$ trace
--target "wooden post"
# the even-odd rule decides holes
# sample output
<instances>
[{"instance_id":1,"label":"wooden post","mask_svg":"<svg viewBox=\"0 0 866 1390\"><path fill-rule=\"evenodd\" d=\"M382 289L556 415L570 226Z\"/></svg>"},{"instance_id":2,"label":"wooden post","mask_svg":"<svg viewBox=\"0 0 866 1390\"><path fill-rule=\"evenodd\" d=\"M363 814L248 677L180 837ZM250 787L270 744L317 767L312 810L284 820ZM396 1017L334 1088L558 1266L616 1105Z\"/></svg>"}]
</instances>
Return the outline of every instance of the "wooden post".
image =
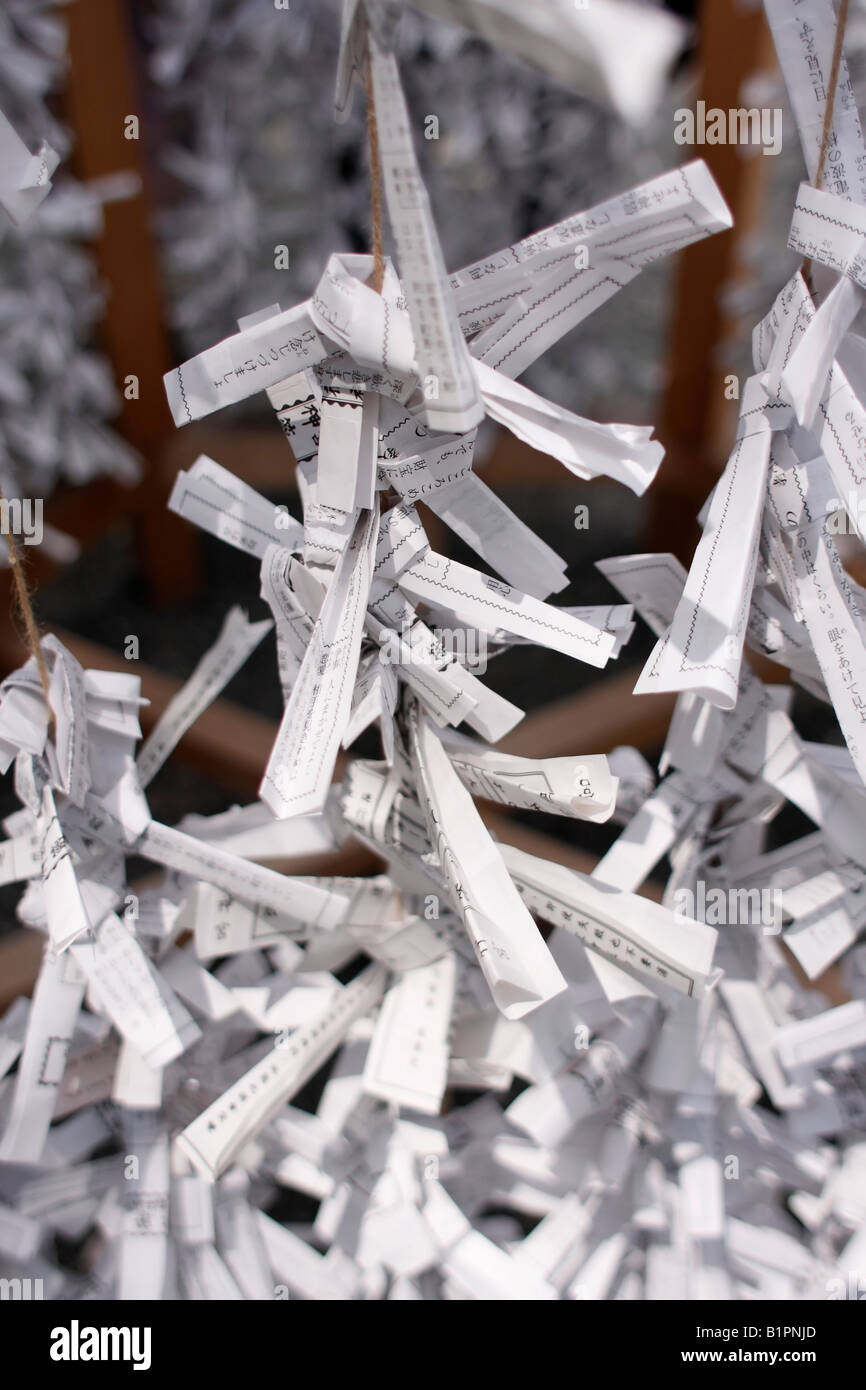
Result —
<instances>
[{"instance_id":1,"label":"wooden post","mask_svg":"<svg viewBox=\"0 0 866 1390\"><path fill-rule=\"evenodd\" d=\"M745 271L739 255L746 235L754 227L768 161L759 151L730 144L696 146L687 156L706 160L734 216L734 228L687 247L680 256L675 287L669 366L657 432L667 454L648 496L647 549L672 551L688 563L698 538L696 515L716 479L734 437L738 402L725 400L723 380L731 365L724 362L725 345L738 321L722 300L722 291L732 288ZM697 95L709 108L729 109L752 105L743 84L775 66L774 50L761 5L747 7L742 0L701 0Z\"/></svg>"},{"instance_id":2,"label":"wooden post","mask_svg":"<svg viewBox=\"0 0 866 1390\"><path fill-rule=\"evenodd\" d=\"M156 600L174 601L198 587L198 547L190 528L165 509L166 480L157 465L166 441L175 431L167 405L162 378L174 364L164 325L161 278L148 197L147 124L136 82L134 50L127 9L122 0L79 0L64 10L68 28L69 68L63 104L75 132L72 168L83 181L129 171L142 181L138 195L106 205L104 230L93 248L108 297L100 332L123 403L117 424L121 434L142 454L148 466L146 503L139 523L143 566ZM138 399L124 397L124 385L130 376L138 379Z\"/></svg>"}]
</instances>

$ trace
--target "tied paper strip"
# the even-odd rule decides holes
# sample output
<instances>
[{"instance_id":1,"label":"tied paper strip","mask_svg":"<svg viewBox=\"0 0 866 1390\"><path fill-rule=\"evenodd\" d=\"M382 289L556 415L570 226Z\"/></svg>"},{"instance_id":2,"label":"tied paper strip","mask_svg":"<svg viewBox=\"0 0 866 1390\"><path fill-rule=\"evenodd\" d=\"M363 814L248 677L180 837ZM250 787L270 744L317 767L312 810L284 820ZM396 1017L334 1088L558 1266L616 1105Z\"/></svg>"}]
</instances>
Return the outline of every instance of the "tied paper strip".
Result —
<instances>
[{"instance_id":1,"label":"tied paper strip","mask_svg":"<svg viewBox=\"0 0 866 1390\"><path fill-rule=\"evenodd\" d=\"M28 221L51 190L51 177L59 162L59 154L44 141L36 154L31 154L4 114L0 110L0 204L15 225L21 226Z\"/></svg>"},{"instance_id":2,"label":"tied paper strip","mask_svg":"<svg viewBox=\"0 0 866 1390\"><path fill-rule=\"evenodd\" d=\"M469 795L461 785L438 738L429 722L413 713L411 725L413 750L425 796L430 838L495 1001L507 1018L517 1019L564 989L565 983L509 877L501 857L479 817Z\"/></svg>"},{"instance_id":3,"label":"tied paper strip","mask_svg":"<svg viewBox=\"0 0 866 1390\"><path fill-rule=\"evenodd\" d=\"M742 395L738 439L725 470L714 491L710 511L672 624L659 640L636 685L634 693L692 690L722 708L734 708L743 644L756 563L760 519L764 504L772 425L764 409L766 394L757 378L750 378Z\"/></svg>"},{"instance_id":4,"label":"tied paper strip","mask_svg":"<svg viewBox=\"0 0 866 1390\"><path fill-rule=\"evenodd\" d=\"M378 521L378 509L359 512L351 539L340 557L312 633L306 653L289 699L261 787L262 800L280 817L308 814L322 809L342 736L350 714L352 690L360 652L361 636L371 580Z\"/></svg>"},{"instance_id":5,"label":"tied paper strip","mask_svg":"<svg viewBox=\"0 0 866 1390\"><path fill-rule=\"evenodd\" d=\"M401 274L415 340L419 374L424 394L426 420L431 429L462 434L478 424L484 413L448 285L445 266L426 191L416 163L408 112L394 56L381 47L374 33L370 35L370 58L380 154L387 206L398 253Z\"/></svg>"},{"instance_id":6,"label":"tied paper strip","mask_svg":"<svg viewBox=\"0 0 866 1390\"><path fill-rule=\"evenodd\" d=\"M798 191L788 243L791 248L810 260L820 262L838 272L841 278L822 302L781 374L782 389L794 406L799 424L812 426L840 345L863 304L863 291L866 286L866 210L833 194L821 192L803 183ZM865 146L862 161L866 163Z\"/></svg>"},{"instance_id":7,"label":"tied paper strip","mask_svg":"<svg viewBox=\"0 0 866 1390\"><path fill-rule=\"evenodd\" d=\"M338 1045L355 1019L367 1011L381 998L387 974L381 966L371 965L354 981L340 990L337 998L310 1024L296 1032L284 1046L275 1048L271 1056L256 1065L210 1108L202 1113L175 1141L178 1148L202 1175L212 1180L218 1177L247 1141L257 1133L324 1063Z\"/></svg>"}]
</instances>

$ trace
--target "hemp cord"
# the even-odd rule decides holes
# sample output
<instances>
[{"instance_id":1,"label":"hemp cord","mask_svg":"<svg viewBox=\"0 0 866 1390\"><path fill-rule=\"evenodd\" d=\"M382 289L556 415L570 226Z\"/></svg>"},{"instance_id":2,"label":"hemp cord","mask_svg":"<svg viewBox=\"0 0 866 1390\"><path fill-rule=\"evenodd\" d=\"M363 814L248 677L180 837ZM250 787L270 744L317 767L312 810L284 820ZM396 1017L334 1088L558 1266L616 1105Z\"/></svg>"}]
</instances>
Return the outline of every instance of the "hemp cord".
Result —
<instances>
[{"instance_id":1,"label":"hemp cord","mask_svg":"<svg viewBox=\"0 0 866 1390\"><path fill-rule=\"evenodd\" d=\"M7 525L6 540L14 583L14 591L17 607L23 620L27 647L36 664L49 712L49 719L53 724L53 714L50 701L50 681L44 654L41 646L38 627L26 578L20 551L11 529ZM0 491L0 504L4 501L2 491Z\"/></svg>"},{"instance_id":2,"label":"hemp cord","mask_svg":"<svg viewBox=\"0 0 866 1390\"><path fill-rule=\"evenodd\" d=\"M385 270L383 243L383 225L380 152L376 109L372 75L372 63L368 45L365 76L367 126L371 188L372 230L372 249L374 261L372 285L376 292L381 294Z\"/></svg>"},{"instance_id":3,"label":"hemp cord","mask_svg":"<svg viewBox=\"0 0 866 1390\"><path fill-rule=\"evenodd\" d=\"M843 50L844 36L848 18L849 0L841 0L837 21L835 40L828 83L819 160L814 183L815 187L820 190L828 153ZM812 258L805 258L801 271L811 294L814 296L811 279Z\"/></svg>"}]
</instances>

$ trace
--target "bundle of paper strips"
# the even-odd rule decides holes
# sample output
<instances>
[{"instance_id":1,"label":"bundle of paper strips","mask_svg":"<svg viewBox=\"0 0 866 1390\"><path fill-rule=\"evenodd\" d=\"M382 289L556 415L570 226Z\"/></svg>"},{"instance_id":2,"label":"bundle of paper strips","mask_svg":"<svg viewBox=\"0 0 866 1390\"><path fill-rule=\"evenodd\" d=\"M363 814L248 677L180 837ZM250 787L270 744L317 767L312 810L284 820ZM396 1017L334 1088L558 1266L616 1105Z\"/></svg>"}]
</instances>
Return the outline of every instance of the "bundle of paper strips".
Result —
<instances>
[{"instance_id":1,"label":"bundle of paper strips","mask_svg":"<svg viewBox=\"0 0 866 1390\"><path fill-rule=\"evenodd\" d=\"M834 190L801 189L791 240L841 277L819 306L798 274L755 334L755 375L744 390L736 449L713 494L690 575L669 555L615 557L600 566L625 602L573 609L547 601L565 587L565 565L472 472L474 431L485 414L582 478L605 475L641 494L662 458L647 429L584 420L515 383L529 363L655 258L731 225L707 168L695 161L447 276L412 144L394 53L394 8L347 3L337 104L368 60L395 263L333 255L306 303L250 315L236 333L168 375L167 394L178 425L265 390L292 445L303 514L299 520L205 456L177 480L171 507L256 560L273 622L250 623L239 607L140 749L138 678L83 669L57 639L46 637L50 711L34 659L0 686L0 755L23 805L4 821L0 879L27 882L18 915L48 938L37 988L0 1021L0 1258L4 1275L42 1279L47 1297L240 1299L844 1299L866 1268L866 949L857 946L866 876L862 592L843 570L832 536L842 503L859 530L862 341L847 332L860 301L857 204L866 156L843 62L829 157ZM474 655L542 644L601 669L630 638L634 610L660 639L638 687L680 692L658 779L636 749L534 760L495 749L523 713L486 685ZM183 734L273 628L286 707L256 803L170 827L152 819L145 792ZM830 0L801 0L794 23L780 0L768 8L814 179L824 120L811 92L828 74L836 28ZM488 831L473 798L623 827L591 875L501 843ZM804 741L789 717L790 687L765 685L741 660L745 640L836 710L848 747ZM282 874L279 862L338 851L351 836L376 851L385 870L374 878ZM414 507L421 499L480 556L485 572L435 553ZM767 826L789 801L815 823L810 835L768 849ZM835 1004L808 983L840 960L847 1002ZM375 724L383 757L337 760ZM286 1191L312 1199L310 1221L279 1215ZM665 859L671 870L660 902L639 892ZM53 1255L58 1235L81 1250L75 1269ZM157 866L147 879L126 882L132 856Z\"/></svg>"},{"instance_id":2,"label":"bundle of paper strips","mask_svg":"<svg viewBox=\"0 0 866 1390\"><path fill-rule=\"evenodd\" d=\"M180 361L214 341L252 305L304 299L321 272L323 252L368 249L369 191L362 102L333 117L333 75L339 47L340 0L270 8L255 0L138 0L149 104L160 134L152 152L164 174L155 190L170 316ZM400 26L400 64L411 76L406 92L442 243L453 266L561 218L565 212L662 171L673 161L664 103L674 99L664 80L671 55L687 43L688 26L657 6L594 3L582 11L570 0L527 6L456 5L406 7ZM657 389L657 352L665 301L666 277L658 274L642 286L632 334L619 334L608 316L583 325L581 354L557 344L533 365L531 386L557 401L611 399L613 377L629 383L629 412ZM596 32L613 15L631 36L630 48L597 42ZM520 31L520 58L490 45L504 38L509 10ZM267 418L253 397L247 417ZM553 26L557 44L542 43ZM475 37L486 18L484 42Z\"/></svg>"}]
</instances>

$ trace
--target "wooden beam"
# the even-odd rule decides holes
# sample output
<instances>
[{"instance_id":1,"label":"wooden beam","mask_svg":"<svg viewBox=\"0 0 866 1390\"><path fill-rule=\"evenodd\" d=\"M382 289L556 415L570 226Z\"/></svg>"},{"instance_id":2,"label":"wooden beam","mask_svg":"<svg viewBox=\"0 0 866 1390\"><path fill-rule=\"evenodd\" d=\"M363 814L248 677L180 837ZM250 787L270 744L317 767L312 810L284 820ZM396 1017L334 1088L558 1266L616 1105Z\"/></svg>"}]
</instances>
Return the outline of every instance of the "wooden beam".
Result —
<instances>
[{"instance_id":1,"label":"wooden beam","mask_svg":"<svg viewBox=\"0 0 866 1390\"><path fill-rule=\"evenodd\" d=\"M632 695L639 673L639 668L629 668L617 676L605 678L589 687L531 712L498 746L502 751L523 756L545 757L578 754L609 753L616 745L629 744L641 749L652 749L663 742L674 706L676 696L664 694Z\"/></svg>"},{"instance_id":2,"label":"wooden beam","mask_svg":"<svg viewBox=\"0 0 866 1390\"><path fill-rule=\"evenodd\" d=\"M105 206L103 229L93 248L107 296L100 332L122 403L117 427L150 466L145 478L146 497L139 521L143 568L156 600L170 602L194 590L200 582L197 538L177 517L165 511L158 470L153 466L165 439L175 431L163 387L163 375L175 365L168 341L163 310L163 290L148 183L150 169L145 108L137 79L135 46L130 27L130 15L123 0L79 0L64 11L68 32L69 67L62 101L76 136L71 165L83 182L121 173L131 173L139 182L140 192ZM138 381L137 398L124 394L124 383L133 375ZM138 121L137 132L129 122Z\"/></svg>"},{"instance_id":3,"label":"wooden beam","mask_svg":"<svg viewBox=\"0 0 866 1390\"><path fill-rule=\"evenodd\" d=\"M0 1016L18 996L31 994L39 971L45 944L45 937L40 931L19 928L0 938Z\"/></svg>"},{"instance_id":4,"label":"wooden beam","mask_svg":"<svg viewBox=\"0 0 866 1390\"><path fill-rule=\"evenodd\" d=\"M175 431L165 444L162 461L165 479L170 488L179 470L188 470L200 454L205 454L258 490L265 492L296 492L295 461L291 448L275 417L268 425L225 428L218 422L195 422Z\"/></svg>"},{"instance_id":5,"label":"wooden beam","mask_svg":"<svg viewBox=\"0 0 866 1390\"><path fill-rule=\"evenodd\" d=\"M756 223L762 191L771 162L755 151L728 142L688 150L688 158L699 156L707 162L734 216L734 228L705 239L685 249L678 258L666 385L660 409L657 433L667 453L648 497L648 549L672 551L688 562L699 535L695 517L716 478L732 442L737 418L737 402L725 399L723 378L732 369L724 348L739 324L730 300L724 298L747 272L740 253ZM755 104L745 100L744 83L775 66L773 45L761 6L745 7L740 0L700 0L696 94L709 108L728 110Z\"/></svg>"},{"instance_id":6,"label":"wooden beam","mask_svg":"<svg viewBox=\"0 0 866 1390\"><path fill-rule=\"evenodd\" d=\"M148 457L173 428L161 379L172 366L161 308L162 286L147 190L146 125L137 83L126 6L119 0L80 0L66 9L64 16L68 31L69 65L63 101L77 137L71 159L75 173L85 181L121 173L131 173L140 181L140 193L105 206L103 231L93 247L108 295L100 332L122 396L123 378L134 373L140 380L140 398L122 400L120 423L124 437ZM138 138L127 138L130 116L139 121Z\"/></svg>"}]
</instances>

